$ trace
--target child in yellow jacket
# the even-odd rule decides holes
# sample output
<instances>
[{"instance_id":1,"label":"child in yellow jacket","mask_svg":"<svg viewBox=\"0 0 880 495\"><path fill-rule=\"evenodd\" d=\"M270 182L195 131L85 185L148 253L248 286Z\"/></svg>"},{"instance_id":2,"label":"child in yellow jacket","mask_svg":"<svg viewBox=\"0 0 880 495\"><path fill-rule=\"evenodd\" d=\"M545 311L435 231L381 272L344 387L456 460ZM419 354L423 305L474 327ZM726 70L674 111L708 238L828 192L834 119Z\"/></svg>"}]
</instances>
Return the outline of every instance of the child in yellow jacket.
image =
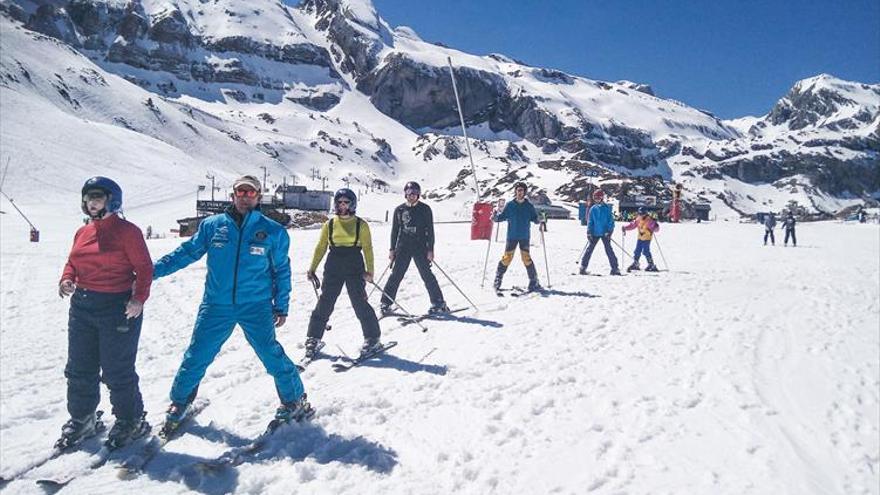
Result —
<instances>
[{"instance_id":1,"label":"child in yellow jacket","mask_svg":"<svg viewBox=\"0 0 880 495\"><path fill-rule=\"evenodd\" d=\"M650 249L650 245L654 232L659 231L659 224L655 219L648 215L645 207L639 207L637 217L627 225L622 227L624 233L628 230L638 229L638 238L633 257L633 262L627 269L627 273L636 270L640 270L639 263L640 256L644 254L648 262L646 271L657 272L658 270L653 261Z\"/></svg>"}]
</instances>

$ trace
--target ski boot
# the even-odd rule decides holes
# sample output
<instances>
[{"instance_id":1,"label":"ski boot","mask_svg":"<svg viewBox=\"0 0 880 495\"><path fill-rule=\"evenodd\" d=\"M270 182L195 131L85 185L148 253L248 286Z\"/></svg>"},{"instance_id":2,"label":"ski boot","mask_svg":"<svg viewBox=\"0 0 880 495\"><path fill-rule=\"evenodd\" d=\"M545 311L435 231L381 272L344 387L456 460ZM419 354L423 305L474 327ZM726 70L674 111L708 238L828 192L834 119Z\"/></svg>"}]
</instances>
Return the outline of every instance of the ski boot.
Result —
<instances>
[{"instance_id":1,"label":"ski boot","mask_svg":"<svg viewBox=\"0 0 880 495\"><path fill-rule=\"evenodd\" d=\"M627 269L627 273L634 271L639 271L640 269L638 262L634 261ZM651 266L650 262L649 264L649 268Z\"/></svg>"},{"instance_id":2,"label":"ski boot","mask_svg":"<svg viewBox=\"0 0 880 495\"><path fill-rule=\"evenodd\" d=\"M588 275L587 268L586 266L580 266L578 273L580 275Z\"/></svg>"},{"instance_id":3,"label":"ski boot","mask_svg":"<svg viewBox=\"0 0 880 495\"><path fill-rule=\"evenodd\" d=\"M428 311L429 314L442 314L450 312L450 308L444 302L440 302L431 306Z\"/></svg>"},{"instance_id":4,"label":"ski boot","mask_svg":"<svg viewBox=\"0 0 880 495\"><path fill-rule=\"evenodd\" d=\"M363 357L373 353L377 352L382 349L382 345L379 338L377 337L375 338L371 338L365 339L360 350L360 357Z\"/></svg>"},{"instance_id":5,"label":"ski boot","mask_svg":"<svg viewBox=\"0 0 880 495\"><path fill-rule=\"evenodd\" d=\"M96 434L98 431L103 430L104 426L100 420L101 412L94 413L82 418L71 418L63 425L61 436L55 443L54 448L58 450L64 450L77 445L86 439Z\"/></svg>"},{"instance_id":6,"label":"ski boot","mask_svg":"<svg viewBox=\"0 0 880 495\"><path fill-rule=\"evenodd\" d=\"M497 267L496 272L495 278L493 284L494 289L496 292L500 290L502 281L507 268L503 263L499 262Z\"/></svg>"},{"instance_id":7,"label":"ski boot","mask_svg":"<svg viewBox=\"0 0 880 495\"><path fill-rule=\"evenodd\" d=\"M118 449L147 434L152 428L145 419L147 412L143 412L140 418L132 420L117 419L110 431L104 445L108 448L112 450Z\"/></svg>"},{"instance_id":8,"label":"ski boot","mask_svg":"<svg viewBox=\"0 0 880 495\"><path fill-rule=\"evenodd\" d=\"M172 402L167 409L165 421L159 433L159 437L166 438L172 435L177 429L186 417L189 411L190 403L182 403Z\"/></svg>"},{"instance_id":9,"label":"ski boot","mask_svg":"<svg viewBox=\"0 0 880 495\"><path fill-rule=\"evenodd\" d=\"M305 347L305 359L313 359L320 350L324 345L320 339L313 337L308 337L306 340L304 347Z\"/></svg>"},{"instance_id":10,"label":"ski boot","mask_svg":"<svg viewBox=\"0 0 880 495\"><path fill-rule=\"evenodd\" d=\"M650 262L646 268L645 271L648 272L657 272L659 271L655 264L652 262Z\"/></svg>"},{"instance_id":11,"label":"ski boot","mask_svg":"<svg viewBox=\"0 0 880 495\"><path fill-rule=\"evenodd\" d=\"M307 396L305 393L297 400L284 403L276 409L274 420L278 425L292 421L297 422L314 417L315 411L307 400Z\"/></svg>"},{"instance_id":12,"label":"ski boot","mask_svg":"<svg viewBox=\"0 0 880 495\"><path fill-rule=\"evenodd\" d=\"M610 273L610 275L617 276L622 276L622 274L618 268L617 267L613 267Z\"/></svg>"},{"instance_id":13,"label":"ski boot","mask_svg":"<svg viewBox=\"0 0 880 495\"><path fill-rule=\"evenodd\" d=\"M389 304L382 303L380 306L380 313L382 317L386 317L394 313L392 306Z\"/></svg>"},{"instance_id":14,"label":"ski boot","mask_svg":"<svg viewBox=\"0 0 880 495\"><path fill-rule=\"evenodd\" d=\"M530 263L530 264L526 266L526 269L529 280L527 291L532 292L543 290L539 282L536 268L534 263Z\"/></svg>"}]
</instances>

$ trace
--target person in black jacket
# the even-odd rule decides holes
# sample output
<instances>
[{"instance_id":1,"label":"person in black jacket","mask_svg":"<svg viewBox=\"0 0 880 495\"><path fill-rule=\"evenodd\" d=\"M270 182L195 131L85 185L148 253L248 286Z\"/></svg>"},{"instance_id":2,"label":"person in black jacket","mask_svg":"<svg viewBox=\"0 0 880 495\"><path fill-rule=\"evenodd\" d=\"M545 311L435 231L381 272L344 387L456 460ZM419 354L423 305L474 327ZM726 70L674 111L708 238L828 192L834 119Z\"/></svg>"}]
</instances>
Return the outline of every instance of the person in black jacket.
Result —
<instances>
[{"instance_id":1,"label":"person in black jacket","mask_svg":"<svg viewBox=\"0 0 880 495\"><path fill-rule=\"evenodd\" d=\"M430 313L445 312L449 311L436 278L430 269L434 254L434 228L431 208L420 201L421 186L415 182L408 182L404 189L406 201L394 210L389 259L392 264L392 271L385 286L380 309L383 315L388 314L392 311L392 299L396 297L399 286L412 260L415 264L426 287L431 301Z\"/></svg>"},{"instance_id":2,"label":"person in black jacket","mask_svg":"<svg viewBox=\"0 0 880 495\"><path fill-rule=\"evenodd\" d=\"M785 231L784 244L787 247L788 242L790 237L795 248L797 243L795 232L796 221L794 217L792 212L788 212L787 217L783 220L782 225Z\"/></svg>"}]
</instances>

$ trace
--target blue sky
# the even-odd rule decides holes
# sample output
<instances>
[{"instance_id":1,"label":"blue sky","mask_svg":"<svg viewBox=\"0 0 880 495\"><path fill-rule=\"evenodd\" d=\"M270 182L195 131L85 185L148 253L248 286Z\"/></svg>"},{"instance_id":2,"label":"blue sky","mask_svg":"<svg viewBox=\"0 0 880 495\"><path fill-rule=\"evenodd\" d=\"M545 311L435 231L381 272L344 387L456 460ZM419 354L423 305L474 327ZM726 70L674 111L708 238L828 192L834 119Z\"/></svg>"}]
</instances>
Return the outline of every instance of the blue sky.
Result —
<instances>
[{"instance_id":1,"label":"blue sky","mask_svg":"<svg viewBox=\"0 0 880 495\"><path fill-rule=\"evenodd\" d=\"M475 54L502 53L532 65L554 68L593 79L614 81L624 79L651 84L658 96L680 100L725 118L764 114L798 80L825 72L844 79L872 83L880 82L880 0L803 1L711 0L699 1L531 0L513 1L491 0L372 0L380 15L392 26L408 25L427 41L439 41L454 48Z\"/></svg>"}]
</instances>

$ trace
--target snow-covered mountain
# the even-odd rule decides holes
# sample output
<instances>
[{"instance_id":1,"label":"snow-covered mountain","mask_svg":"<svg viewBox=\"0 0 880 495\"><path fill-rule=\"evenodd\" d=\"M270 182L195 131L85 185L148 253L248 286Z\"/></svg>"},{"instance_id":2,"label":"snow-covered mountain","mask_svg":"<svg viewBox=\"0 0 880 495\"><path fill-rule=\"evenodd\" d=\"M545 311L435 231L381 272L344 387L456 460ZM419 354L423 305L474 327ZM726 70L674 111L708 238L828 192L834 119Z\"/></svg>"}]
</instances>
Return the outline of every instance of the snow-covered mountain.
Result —
<instances>
[{"instance_id":1,"label":"snow-covered mountain","mask_svg":"<svg viewBox=\"0 0 880 495\"><path fill-rule=\"evenodd\" d=\"M782 209L792 199L814 211L832 212L880 192L880 85L855 84L824 75L801 81L764 117L723 121L709 113L655 95L650 86L628 81L602 82L525 64L501 55L476 56L422 40L411 28L388 26L368 0L305 0L295 8L277 0L67 0L61 1L3 0L3 146L16 161L30 165L69 159L63 189L105 166L149 162L148 169L177 178L168 193L186 195L208 170L225 177L265 167L275 183L292 174L302 181L325 176L334 188L344 181L365 190L390 183L392 190L410 178L423 181L434 199L448 199L447 210L465 216L473 198L471 173L460 132L447 59L453 60L470 134L475 138L474 157L484 198L505 194L517 179L527 179L555 200L579 201L594 184L602 184L613 193L650 192L667 199L671 180L685 183L685 199L711 201L720 215ZM11 188L29 171L10 174Z\"/></svg>"}]
</instances>

